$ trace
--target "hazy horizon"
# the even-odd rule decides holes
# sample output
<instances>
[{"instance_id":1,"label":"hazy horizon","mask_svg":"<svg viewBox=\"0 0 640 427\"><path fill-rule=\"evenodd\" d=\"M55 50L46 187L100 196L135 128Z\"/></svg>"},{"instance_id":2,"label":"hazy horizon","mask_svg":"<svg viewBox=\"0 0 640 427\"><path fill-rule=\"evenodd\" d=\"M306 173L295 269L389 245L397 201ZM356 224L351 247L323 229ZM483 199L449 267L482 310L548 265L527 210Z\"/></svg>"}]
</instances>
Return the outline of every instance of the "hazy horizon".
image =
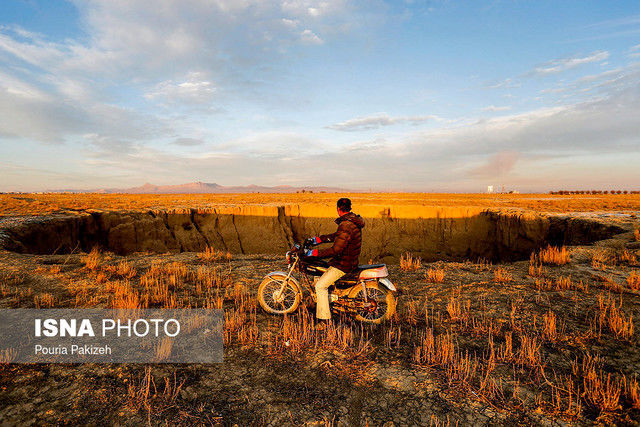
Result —
<instances>
[{"instance_id":1,"label":"hazy horizon","mask_svg":"<svg viewBox=\"0 0 640 427\"><path fill-rule=\"evenodd\" d=\"M0 15L0 192L62 189L130 188L145 184L174 185L198 181L230 186L329 186L364 191L453 192L484 192L488 185L526 193L556 190L637 190L640 175L640 11L637 2L578 1L521 3L504 0L472 5L453 1L349 1L345 0L219 1L213 2L166 0L151 9L148 2L7 0Z\"/></svg>"}]
</instances>

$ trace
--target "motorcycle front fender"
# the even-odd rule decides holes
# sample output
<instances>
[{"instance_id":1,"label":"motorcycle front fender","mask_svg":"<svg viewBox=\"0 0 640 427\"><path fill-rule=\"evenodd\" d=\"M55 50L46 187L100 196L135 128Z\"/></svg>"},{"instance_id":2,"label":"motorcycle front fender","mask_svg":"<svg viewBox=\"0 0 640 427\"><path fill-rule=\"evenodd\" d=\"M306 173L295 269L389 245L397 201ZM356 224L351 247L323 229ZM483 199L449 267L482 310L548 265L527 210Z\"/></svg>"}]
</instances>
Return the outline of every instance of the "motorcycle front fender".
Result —
<instances>
[{"instance_id":1,"label":"motorcycle front fender","mask_svg":"<svg viewBox=\"0 0 640 427\"><path fill-rule=\"evenodd\" d=\"M386 278L379 278L378 281L381 284L391 291L396 292L397 292L397 289L396 288L390 280Z\"/></svg>"},{"instance_id":2,"label":"motorcycle front fender","mask_svg":"<svg viewBox=\"0 0 640 427\"><path fill-rule=\"evenodd\" d=\"M265 276L265 280L268 277L273 277L280 276L283 278L287 277L288 272L282 271L274 271L269 273ZM289 281L293 283L298 289L302 289L299 283L292 274L289 278Z\"/></svg>"}]
</instances>

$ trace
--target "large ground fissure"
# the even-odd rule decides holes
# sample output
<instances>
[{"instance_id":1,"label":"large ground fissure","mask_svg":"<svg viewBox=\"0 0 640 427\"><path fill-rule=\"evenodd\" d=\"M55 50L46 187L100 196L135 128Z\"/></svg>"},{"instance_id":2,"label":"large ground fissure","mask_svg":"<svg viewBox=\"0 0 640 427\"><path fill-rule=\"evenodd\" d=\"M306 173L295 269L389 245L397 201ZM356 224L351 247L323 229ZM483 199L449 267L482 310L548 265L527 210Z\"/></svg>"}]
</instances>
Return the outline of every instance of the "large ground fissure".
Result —
<instances>
[{"instance_id":1,"label":"large ground fissure","mask_svg":"<svg viewBox=\"0 0 640 427\"><path fill-rule=\"evenodd\" d=\"M98 211L54 214L43 216L5 218L0 221L0 247L17 252L40 254L67 253L78 250L89 251L94 247L124 255L136 252L169 252L200 251L207 247L243 254L283 253L296 241L311 236L333 232L336 228L330 211L312 211L299 206L211 209L182 209L145 211ZM407 251L428 261L484 258L493 261L511 261L527 258L531 252L548 244L561 245L589 244L625 231L621 226L593 217L574 217L567 215L533 213L528 211L461 208L426 208L407 211L381 207L361 212L366 223L363 233L362 261L374 260L391 262Z\"/></svg>"}]
</instances>

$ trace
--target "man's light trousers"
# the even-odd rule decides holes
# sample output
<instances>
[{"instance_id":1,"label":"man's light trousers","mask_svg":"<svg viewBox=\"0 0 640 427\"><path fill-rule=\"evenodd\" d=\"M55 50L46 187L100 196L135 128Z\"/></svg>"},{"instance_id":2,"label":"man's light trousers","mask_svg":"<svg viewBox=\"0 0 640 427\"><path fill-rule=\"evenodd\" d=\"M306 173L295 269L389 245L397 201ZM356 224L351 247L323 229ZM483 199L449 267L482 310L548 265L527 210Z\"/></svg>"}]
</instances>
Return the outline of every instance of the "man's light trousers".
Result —
<instances>
[{"instance_id":1,"label":"man's light trousers","mask_svg":"<svg viewBox=\"0 0 640 427\"><path fill-rule=\"evenodd\" d=\"M329 301L328 288L346 273L334 267L330 267L318 280L315 284L316 295L317 299L316 318L326 320L331 319L331 315Z\"/></svg>"}]
</instances>

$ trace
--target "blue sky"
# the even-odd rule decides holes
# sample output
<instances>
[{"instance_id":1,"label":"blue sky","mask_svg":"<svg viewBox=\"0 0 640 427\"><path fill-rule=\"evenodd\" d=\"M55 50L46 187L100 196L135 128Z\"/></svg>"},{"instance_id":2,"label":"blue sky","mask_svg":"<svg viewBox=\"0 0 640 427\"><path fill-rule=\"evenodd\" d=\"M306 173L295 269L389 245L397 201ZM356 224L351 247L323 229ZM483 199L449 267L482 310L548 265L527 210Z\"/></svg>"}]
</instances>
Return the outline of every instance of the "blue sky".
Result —
<instances>
[{"instance_id":1,"label":"blue sky","mask_svg":"<svg viewBox=\"0 0 640 427\"><path fill-rule=\"evenodd\" d=\"M521 191L547 191L553 189L637 189L640 176L640 3L636 1L514 1L472 2L442 1L180 0L136 1L69 1L5 0L0 11L0 191L33 191L69 188L81 189L137 186L145 182L168 184L201 181L230 185L327 185L366 190L483 191L491 184Z\"/></svg>"}]
</instances>

